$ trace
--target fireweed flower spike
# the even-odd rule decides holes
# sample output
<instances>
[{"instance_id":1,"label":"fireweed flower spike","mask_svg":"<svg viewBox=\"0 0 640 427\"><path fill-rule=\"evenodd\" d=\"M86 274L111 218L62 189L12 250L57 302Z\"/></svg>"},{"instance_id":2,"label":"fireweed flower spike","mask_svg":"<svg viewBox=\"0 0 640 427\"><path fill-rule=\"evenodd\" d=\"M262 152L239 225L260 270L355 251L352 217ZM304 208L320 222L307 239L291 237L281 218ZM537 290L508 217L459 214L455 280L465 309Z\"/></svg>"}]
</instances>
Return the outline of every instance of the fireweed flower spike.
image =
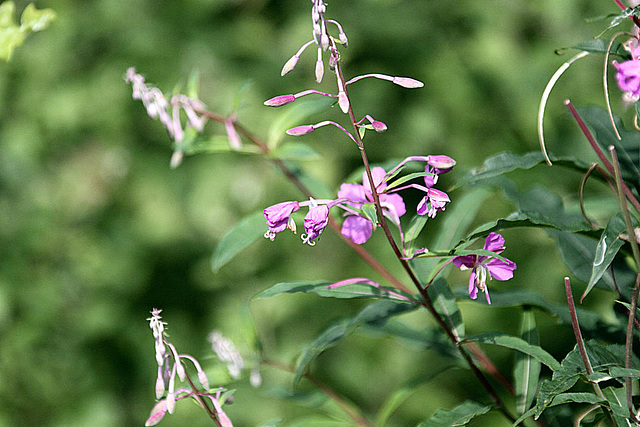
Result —
<instances>
[{"instance_id":1,"label":"fireweed flower spike","mask_svg":"<svg viewBox=\"0 0 640 427\"><path fill-rule=\"evenodd\" d=\"M477 299L478 289L485 292L488 304L491 304L489 293L486 283L487 276L490 280L494 278L501 281L510 280L513 276L513 272L517 267L513 261L495 258L488 256L468 255L453 257L452 263L462 270L472 269L469 281L469 294L472 299ZM486 239L483 249L499 254L503 252L505 248L505 240L500 234L494 233L490 233Z\"/></svg>"},{"instance_id":2,"label":"fireweed flower spike","mask_svg":"<svg viewBox=\"0 0 640 427\"><path fill-rule=\"evenodd\" d=\"M383 182L386 175L384 169L380 167L373 167L371 171L385 216L389 217L397 226L399 223L399 219L406 211L403 199L399 194L384 194L387 184ZM360 209L364 204L373 203L373 196L366 173L363 173L363 184L351 184L343 183L338 193L339 200L346 200L343 204ZM357 244L363 244L371 237L374 226L370 220L353 212L345 218L342 228L342 234Z\"/></svg>"},{"instance_id":3,"label":"fireweed flower spike","mask_svg":"<svg viewBox=\"0 0 640 427\"><path fill-rule=\"evenodd\" d=\"M289 202L283 202L269 207L263 210L263 214L267 222L268 230L265 234L264 237L274 241L276 233L283 231L288 228L295 233L296 231L296 227L295 223L290 217L292 213L298 210L300 206L298 202L294 201Z\"/></svg>"}]
</instances>

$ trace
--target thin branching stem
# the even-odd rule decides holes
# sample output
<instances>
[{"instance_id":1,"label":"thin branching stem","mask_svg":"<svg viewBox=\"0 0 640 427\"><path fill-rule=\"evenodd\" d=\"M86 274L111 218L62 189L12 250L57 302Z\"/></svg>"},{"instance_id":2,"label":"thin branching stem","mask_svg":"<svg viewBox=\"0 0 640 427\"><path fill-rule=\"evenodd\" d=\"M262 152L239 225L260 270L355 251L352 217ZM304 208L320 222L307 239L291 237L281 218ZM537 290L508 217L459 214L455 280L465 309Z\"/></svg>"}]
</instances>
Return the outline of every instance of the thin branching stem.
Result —
<instances>
[{"instance_id":1,"label":"thin branching stem","mask_svg":"<svg viewBox=\"0 0 640 427\"><path fill-rule=\"evenodd\" d=\"M217 426L222 427L222 425L216 413L210 408L206 402L199 393L198 389L192 381L188 373L185 372L186 378L193 392L193 396L202 407L209 416L213 419Z\"/></svg>"},{"instance_id":2,"label":"thin branching stem","mask_svg":"<svg viewBox=\"0 0 640 427\"><path fill-rule=\"evenodd\" d=\"M634 230L625 197L622 192L622 180L620 168L616 152L614 147L610 145L609 150L613 163L615 175L614 174L617 190L617 194L620 210L624 220L636 265L636 270L640 272L640 251L637 244ZM640 280L640 275L637 275L633 290L630 306L626 333L625 350L625 368L632 368L633 334L634 319L637 306ZM632 379L628 377L625 380L625 385L628 409L632 418L636 421L635 411L632 400Z\"/></svg>"}]
</instances>

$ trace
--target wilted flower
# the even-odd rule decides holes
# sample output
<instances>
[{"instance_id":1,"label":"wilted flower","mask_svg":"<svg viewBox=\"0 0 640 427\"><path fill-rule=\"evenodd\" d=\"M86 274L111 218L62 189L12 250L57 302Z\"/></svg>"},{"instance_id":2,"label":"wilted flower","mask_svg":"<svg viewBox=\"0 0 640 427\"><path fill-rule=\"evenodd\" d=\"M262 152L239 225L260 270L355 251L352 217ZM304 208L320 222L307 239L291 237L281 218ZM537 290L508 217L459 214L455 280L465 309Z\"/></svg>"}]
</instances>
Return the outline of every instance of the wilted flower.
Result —
<instances>
[{"instance_id":1,"label":"wilted flower","mask_svg":"<svg viewBox=\"0 0 640 427\"><path fill-rule=\"evenodd\" d=\"M509 260L503 260L489 256L468 255L464 256L455 256L451 262L462 270L472 269L471 275L469 281L469 294L472 299L477 299L478 289L485 292L488 304L492 304L486 284L487 276L490 280L494 278L501 281L507 280L513 278L513 272L517 267L515 263ZM491 232L487 237L483 249L499 254L503 252L505 248L505 239L499 234Z\"/></svg>"}]
</instances>

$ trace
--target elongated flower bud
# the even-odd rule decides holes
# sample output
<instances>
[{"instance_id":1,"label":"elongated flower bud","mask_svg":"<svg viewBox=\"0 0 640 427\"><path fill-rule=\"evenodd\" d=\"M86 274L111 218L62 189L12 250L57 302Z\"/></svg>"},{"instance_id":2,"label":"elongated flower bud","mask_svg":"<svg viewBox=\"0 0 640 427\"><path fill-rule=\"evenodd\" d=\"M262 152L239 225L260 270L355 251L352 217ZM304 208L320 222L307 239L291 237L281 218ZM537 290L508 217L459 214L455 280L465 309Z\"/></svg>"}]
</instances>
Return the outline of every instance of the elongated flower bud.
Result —
<instances>
[{"instance_id":1,"label":"elongated flower bud","mask_svg":"<svg viewBox=\"0 0 640 427\"><path fill-rule=\"evenodd\" d=\"M285 63L281 72L281 76L285 75L294 69L299 59L299 57L297 54L293 56Z\"/></svg>"},{"instance_id":2,"label":"elongated flower bud","mask_svg":"<svg viewBox=\"0 0 640 427\"><path fill-rule=\"evenodd\" d=\"M406 88L420 88L424 86L424 83L421 82L415 79L410 78L406 77L393 77L392 82L393 83Z\"/></svg>"},{"instance_id":3,"label":"elongated flower bud","mask_svg":"<svg viewBox=\"0 0 640 427\"><path fill-rule=\"evenodd\" d=\"M274 97L264 102L263 104L267 106L274 107L279 107L295 101L295 96L291 94L287 94L289 95L282 95Z\"/></svg>"},{"instance_id":4,"label":"elongated flower bud","mask_svg":"<svg viewBox=\"0 0 640 427\"><path fill-rule=\"evenodd\" d=\"M387 126L385 123L375 120L371 121L372 128L377 132L383 132L387 130Z\"/></svg>"},{"instance_id":5,"label":"elongated flower bud","mask_svg":"<svg viewBox=\"0 0 640 427\"><path fill-rule=\"evenodd\" d=\"M314 131L315 127L312 125L301 125L303 126L298 126L287 130L286 132L288 135L295 136L300 136L305 135Z\"/></svg>"},{"instance_id":6,"label":"elongated flower bud","mask_svg":"<svg viewBox=\"0 0 640 427\"><path fill-rule=\"evenodd\" d=\"M429 155L428 158L427 163L431 166L439 170L447 170L451 168L456 165L456 161L448 156L442 155Z\"/></svg>"}]
</instances>

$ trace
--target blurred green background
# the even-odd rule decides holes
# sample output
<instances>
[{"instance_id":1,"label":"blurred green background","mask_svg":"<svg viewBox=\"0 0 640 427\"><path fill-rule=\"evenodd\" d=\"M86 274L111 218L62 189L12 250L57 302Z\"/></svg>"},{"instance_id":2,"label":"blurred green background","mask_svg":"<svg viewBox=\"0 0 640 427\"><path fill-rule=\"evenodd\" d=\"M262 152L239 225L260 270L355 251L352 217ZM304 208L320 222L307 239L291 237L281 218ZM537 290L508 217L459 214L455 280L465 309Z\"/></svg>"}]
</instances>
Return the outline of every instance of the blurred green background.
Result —
<instances>
[{"instance_id":1,"label":"blurred green background","mask_svg":"<svg viewBox=\"0 0 640 427\"><path fill-rule=\"evenodd\" d=\"M238 120L263 138L284 109L269 109L261 103L272 96L313 88L333 91L335 84L329 73L319 88L313 80L314 51L306 52L293 72L280 78L281 65L311 36L310 1L224 0L165 1L55 0L35 2L38 8L52 7L59 16L46 31L32 35L0 69L0 425L103 426L142 426L154 403L155 365L153 339L146 320L152 307L161 308L172 340L181 352L192 354L212 368L217 362L205 337L216 328L248 349L247 319L252 316L268 357L290 364L308 342L335 320L357 312L363 301L326 300L312 295L289 295L249 302L252 295L278 282L363 276L380 279L329 231L315 248L301 245L298 236L285 232L274 241L260 240L214 275L209 263L217 243L240 218L277 202L301 198L277 171L258 157L224 154L189 156L177 170L170 170L171 144L159 122L150 120L122 77L130 65L167 93L195 69L200 70L200 98L215 112L228 115L239 87L251 80ZM540 94L550 76L572 53L559 57L553 51L590 39L606 26L603 22L587 23L584 19L618 12L613 1L498 0L453 2L440 0L333 0L326 15L341 22L350 40L343 55L346 78L373 71L424 80L425 88L411 91L381 81L365 80L349 89L358 116L370 114L390 127L384 135L367 134L366 144L372 162L412 155L446 154L459 161L455 171L441 178L446 188L489 156L505 150L521 153L537 150L536 117ZM370 421L393 391L445 361L434 352L388 339L356 334L318 358L311 372L361 407ZM601 84L602 57L581 60L561 79L551 98L545 125L551 152L591 159L585 143L564 111L561 101L569 96L577 105L603 104ZM567 274L553 240L542 231L509 230L505 255L519 264L514 280L493 287L536 289L554 302L562 303L562 277ZM323 407L304 407L278 399L276 387L286 389L290 377L264 367L265 386L253 390L245 380L228 385L239 390L227 412L237 426L255 426L278 417L291 426L297 417L323 414ZM417 388L386 425L405 426L424 421L439 407L452 408L467 398L489 402L469 373L453 370ZM304 138L325 157L302 165L310 174L335 189L360 162L355 146L333 129L326 128ZM541 167L511 176L523 190L541 184L554 187L568 204L575 202L580 177L557 168ZM494 330L517 334L517 311L461 303L470 333ZM556 327L556 320L539 313L543 346L556 355L573 347L571 330ZM183 401L161 425L210 425L195 405ZM509 213L513 208L497 191L480 210L476 225ZM375 236L366 246L404 279L381 236ZM507 375L511 371L512 353L487 348ZM601 304L607 316L612 296L597 292L588 304ZM414 326L435 327L425 312L407 318ZM502 417L487 415L474 425L509 425ZM309 120L346 119L335 108ZM466 287L466 275L450 275L453 287ZM205 133L223 135L224 127L210 122ZM438 230L437 219L426 229L425 245ZM219 369L211 371L211 384L224 382ZM613 95L614 109L623 111L617 94ZM407 197L408 205L418 203L417 193ZM452 208L463 189L452 193ZM28 3L16 1L18 13Z\"/></svg>"}]
</instances>

